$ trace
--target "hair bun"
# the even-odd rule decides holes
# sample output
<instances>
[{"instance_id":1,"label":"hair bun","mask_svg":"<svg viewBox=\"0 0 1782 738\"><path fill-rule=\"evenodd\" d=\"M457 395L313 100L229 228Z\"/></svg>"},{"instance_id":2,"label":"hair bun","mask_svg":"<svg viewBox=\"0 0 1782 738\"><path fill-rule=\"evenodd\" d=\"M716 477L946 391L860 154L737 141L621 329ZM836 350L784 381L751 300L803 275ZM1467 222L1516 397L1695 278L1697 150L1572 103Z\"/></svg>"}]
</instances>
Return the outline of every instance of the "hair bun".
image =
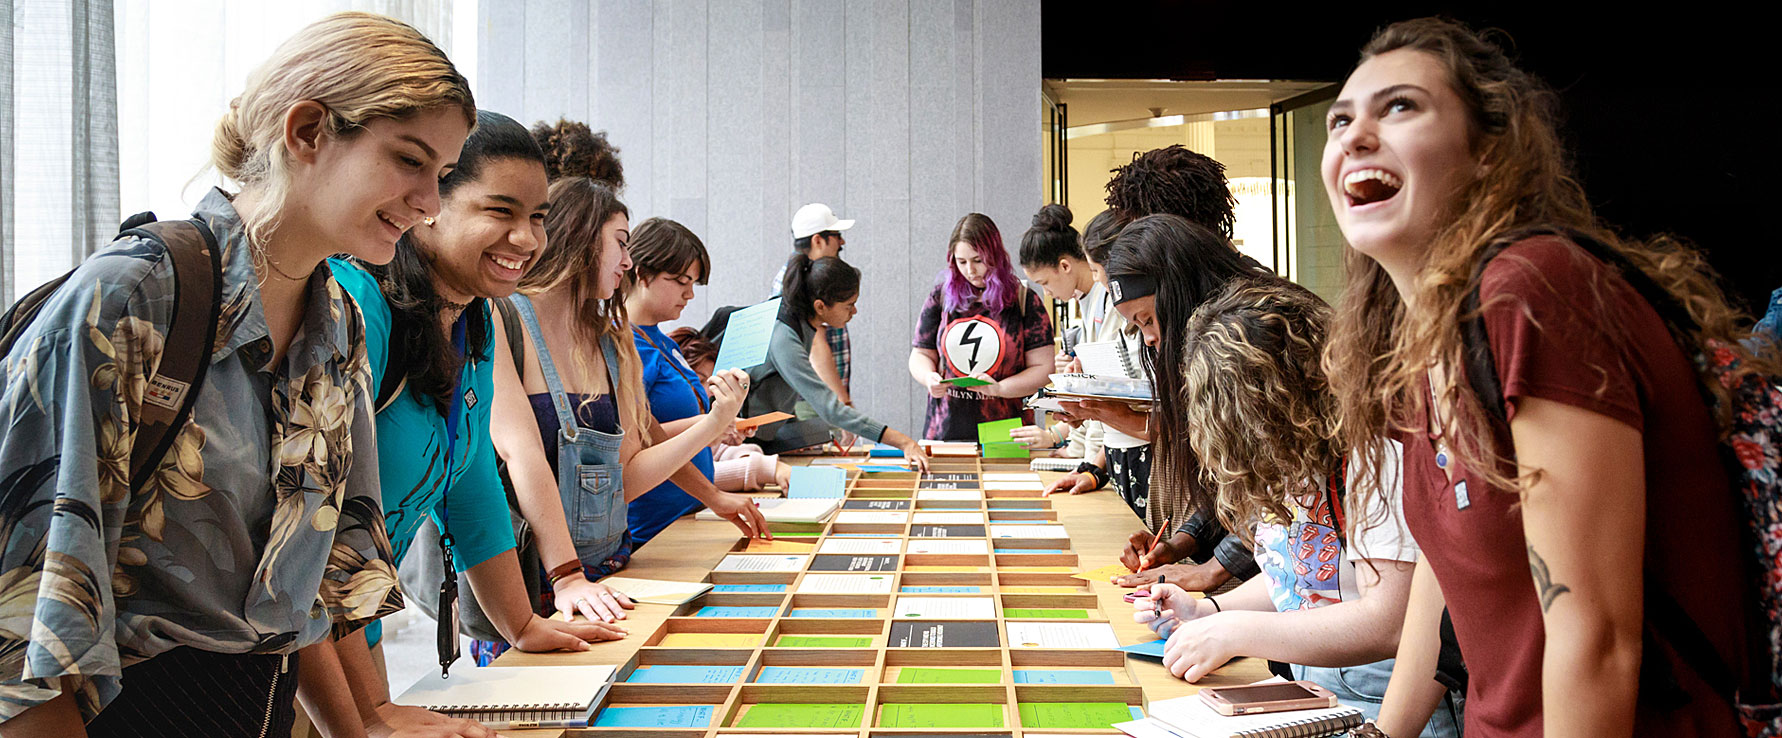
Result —
<instances>
[{"instance_id":1,"label":"hair bun","mask_svg":"<svg viewBox=\"0 0 1782 738\"><path fill-rule=\"evenodd\" d=\"M560 119L556 124L550 124L540 121L533 126L532 135L544 152L547 176L552 181L565 177L586 177L602 183L616 191L624 186L622 166L618 158L619 150L609 142L605 131L594 132L585 123Z\"/></svg>"},{"instance_id":2,"label":"hair bun","mask_svg":"<svg viewBox=\"0 0 1782 738\"><path fill-rule=\"evenodd\" d=\"M1070 229L1073 217L1070 211L1066 206L1059 204L1048 204L1041 208L1032 219L1032 228L1063 232Z\"/></svg>"}]
</instances>

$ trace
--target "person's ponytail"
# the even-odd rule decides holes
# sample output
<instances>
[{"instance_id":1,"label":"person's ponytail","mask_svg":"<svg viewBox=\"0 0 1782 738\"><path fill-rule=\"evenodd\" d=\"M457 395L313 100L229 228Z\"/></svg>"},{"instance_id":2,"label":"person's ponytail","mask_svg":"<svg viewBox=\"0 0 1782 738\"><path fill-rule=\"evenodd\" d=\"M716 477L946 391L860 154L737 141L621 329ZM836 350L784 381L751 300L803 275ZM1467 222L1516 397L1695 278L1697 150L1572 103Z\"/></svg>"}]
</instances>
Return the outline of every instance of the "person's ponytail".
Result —
<instances>
[{"instance_id":1,"label":"person's ponytail","mask_svg":"<svg viewBox=\"0 0 1782 738\"><path fill-rule=\"evenodd\" d=\"M831 305L847 301L858 294L860 286L860 271L839 258L832 256L813 261L805 253L795 253L788 262L782 289L782 312L792 318L793 322L806 321L815 316L814 301L821 300Z\"/></svg>"}]
</instances>

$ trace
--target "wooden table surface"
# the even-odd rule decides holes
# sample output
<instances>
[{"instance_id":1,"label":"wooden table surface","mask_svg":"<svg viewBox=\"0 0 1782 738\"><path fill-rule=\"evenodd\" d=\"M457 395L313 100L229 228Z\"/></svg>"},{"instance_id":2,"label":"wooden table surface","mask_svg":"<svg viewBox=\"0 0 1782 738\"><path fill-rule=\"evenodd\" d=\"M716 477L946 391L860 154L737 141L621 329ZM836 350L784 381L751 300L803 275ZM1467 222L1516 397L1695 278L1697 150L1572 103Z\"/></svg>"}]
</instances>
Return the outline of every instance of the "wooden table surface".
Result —
<instances>
[{"instance_id":1,"label":"wooden table surface","mask_svg":"<svg viewBox=\"0 0 1782 738\"><path fill-rule=\"evenodd\" d=\"M688 581L704 581L714 566L737 546L742 536L736 527L726 522L703 521L687 516L672 524L636 553L621 575L636 578ZM1047 498L1070 536L1070 548L1077 554L1082 570L1115 564L1129 534L1143 525L1111 488L1083 495L1054 495ZM533 654L510 650L493 663L500 666L587 664L625 664L652 632L678 608L665 605L639 604L621 624L632 634L626 639L595 644L586 652ZM1193 686L1169 674L1158 661L1128 656L1129 666L1149 701L1194 694L1200 687L1245 684L1269 677L1265 661L1248 658L1233 661ZM1155 639L1149 629L1129 618L1133 607L1122 599L1130 590L1103 581L1089 584L1123 645ZM508 736L557 736L563 733L557 730L502 731ZM1048 483L1062 475L1040 471L1043 482ZM790 464L806 463L808 459L782 457ZM1013 465L1007 470L1025 470Z\"/></svg>"}]
</instances>

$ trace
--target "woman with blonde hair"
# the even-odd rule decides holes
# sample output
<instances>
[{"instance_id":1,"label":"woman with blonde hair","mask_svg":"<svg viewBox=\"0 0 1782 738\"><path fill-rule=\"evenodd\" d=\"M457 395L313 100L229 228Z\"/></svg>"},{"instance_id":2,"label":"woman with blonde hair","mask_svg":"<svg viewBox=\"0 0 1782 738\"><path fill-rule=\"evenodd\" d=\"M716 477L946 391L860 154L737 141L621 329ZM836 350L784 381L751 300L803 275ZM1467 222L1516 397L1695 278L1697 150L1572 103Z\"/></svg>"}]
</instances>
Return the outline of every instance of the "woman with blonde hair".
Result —
<instances>
[{"instance_id":1,"label":"woman with blonde hair","mask_svg":"<svg viewBox=\"0 0 1782 738\"><path fill-rule=\"evenodd\" d=\"M1395 674L1375 735L1415 733L1422 717L1404 701L1434 674L1439 622L1445 605L1470 673L1467 733L1482 736L1742 736L1728 686L1710 686L1710 664L1733 676L1747 673L1746 615L1755 591L1742 556L1739 501L1717 448L1728 388L1702 378L1691 358L1708 346L1754 371L1769 367L1737 344L1747 320L1730 306L1699 255L1672 240L1621 238L1597 220L1571 168L1554 121L1558 98L1542 82L1515 66L1498 46L1451 20L1421 19L1390 25L1371 39L1329 113L1322 179L1349 246L1348 284L1324 360L1341 403L1343 438L1365 461L1355 496L1377 496L1388 433L1404 433L1404 515L1427 556L1417 564ZM1694 648L1679 643L1679 627L1695 630ZM1660 309L1693 325L1669 326Z\"/></svg>"},{"instance_id":2,"label":"woman with blonde hair","mask_svg":"<svg viewBox=\"0 0 1782 738\"><path fill-rule=\"evenodd\" d=\"M159 372L178 287L167 250L155 240L127 236L89 258L47 302L5 361L0 420L0 599L20 605L0 626L0 719L8 736L155 735L257 736L289 733L295 694L307 704L341 704L343 685L311 678L333 663L329 629L354 630L402 606L380 505L361 313L321 262L336 252L386 263L403 232L439 210L438 179L451 169L476 113L469 86L442 52L413 28L382 16L343 12L313 23L282 44L253 74L215 130L211 163L240 190L212 190L194 213L220 250L220 319L191 417L147 483L129 484L132 439L148 409L171 391ZM362 731L347 694L342 724Z\"/></svg>"}]
</instances>

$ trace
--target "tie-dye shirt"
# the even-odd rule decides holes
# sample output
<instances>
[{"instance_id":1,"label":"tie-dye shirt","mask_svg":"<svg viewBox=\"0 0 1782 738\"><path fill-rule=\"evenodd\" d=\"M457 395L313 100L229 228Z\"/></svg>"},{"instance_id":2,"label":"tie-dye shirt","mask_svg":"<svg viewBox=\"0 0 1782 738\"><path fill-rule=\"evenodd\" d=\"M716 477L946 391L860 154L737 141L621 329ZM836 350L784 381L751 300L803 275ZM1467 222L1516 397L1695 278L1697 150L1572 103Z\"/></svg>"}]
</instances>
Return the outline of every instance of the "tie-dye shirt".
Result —
<instances>
[{"instance_id":1,"label":"tie-dye shirt","mask_svg":"<svg viewBox=\"0 0 1782 738\"><path fill-rule=\"evenodd\" d=\"M939 355L937 371L946 379L983 373L997 380L1009 378L1027 368L1025 352L1053 344L1050 316L1036 292L1023 287L1020 294L1026 305L1012 303L993 316L976 300L956 311L946 311L940 285L936 286L923 306L912 344L915 348L933 350ZM935 440L976 441L978 423L1024 416L1021 398L991 398L970 390L950 387L943 398L928 397L924 438Z\"/></svg>"},{"instance_id":2,"label":"tie-dye shirt","mask_svg":"<svg viewBox=\"0 0 1782 738\"><path fill-rule=\"evenodd\" d=\"M222 653L288 653L323 639L334 625L353 628L402 607L379 499L371 400L360 312L322 265L312 273L300 331L276 367L245 227L226 196L214 189L196 209L222 246L222 310L212 359L190 420L148 484L133 494L127 479L132 435L159 362L175 299L173 266L165 250L144 239L124 239L97 252L50 298L0 368L0 721L60 695L60 677L74 677L78 709L88 720L121 692L121 669L182 645Z\"/></svg>"}]
</instances>

